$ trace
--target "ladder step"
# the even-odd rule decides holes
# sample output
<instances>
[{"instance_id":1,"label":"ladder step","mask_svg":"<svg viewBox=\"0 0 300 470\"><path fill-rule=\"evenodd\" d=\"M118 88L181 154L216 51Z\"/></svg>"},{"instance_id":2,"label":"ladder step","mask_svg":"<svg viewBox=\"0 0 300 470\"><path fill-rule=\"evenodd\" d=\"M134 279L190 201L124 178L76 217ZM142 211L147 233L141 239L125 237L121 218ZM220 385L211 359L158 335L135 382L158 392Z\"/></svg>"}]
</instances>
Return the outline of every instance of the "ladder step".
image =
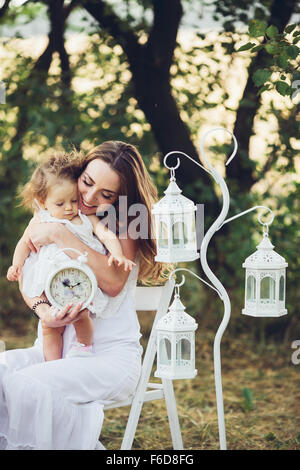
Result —
<instances>
[{"instance_id":1,"label":"ladder step","mask_svg":"<svg viewBox=\"0 0 300 470\"><path fill-rule=\"evenodd\" d=\"M162 390L163 389L163 385L162 384L154 383L148 383L147 386L147 388L158 389Z\"/></svg>"},{"instance_id":2,"label":"ladder step","mask_svg":"<svg viewBox=\"0 0 300 470\"><path fill-rule=\"evenodd\" d=\"M163 390L152 390L146 392L144 398L142 398L142 402L145 402L154 400L163 399L164 398L164 394ZM133 398L122 401L109 404L104 406L104 410L120 407L128 406L132 404L133 400Z\"/></svg>"}]
</instances>

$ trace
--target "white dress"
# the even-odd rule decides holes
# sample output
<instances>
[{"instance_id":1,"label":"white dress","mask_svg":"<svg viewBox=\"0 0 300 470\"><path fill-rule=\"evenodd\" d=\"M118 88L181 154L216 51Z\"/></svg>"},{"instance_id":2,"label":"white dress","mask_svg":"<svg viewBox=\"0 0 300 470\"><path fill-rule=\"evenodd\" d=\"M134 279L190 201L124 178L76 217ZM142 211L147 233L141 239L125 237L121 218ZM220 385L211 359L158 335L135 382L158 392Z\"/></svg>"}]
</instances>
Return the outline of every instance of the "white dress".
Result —
<instances>
[{"instance_id":1,"label":"white dress","mask_svg":"<svg viewBox=\"0 0 300 470\"><path fill-rule=\"evenodd\" d=\"M140 377L142 348L139 341L141 336L140 329L135 307L135 291L139 265L137 256L136 262L121 293L113 298L109 297L108 307L112 301L112 309L117 311L107 318L93 317L94 327L94 357L78 357L64 358L71 344L76 338L75 330L72 324L66 327L63 338L63 359L45 362L42 347L43 340L40 321L38 327L38 336L33 347L6 351L0 354L0 449L13 450L82 450L105 449L98 441L104 419L103 406L117 400L124 400L134 393Z\"/></svg>"}]
</instances>

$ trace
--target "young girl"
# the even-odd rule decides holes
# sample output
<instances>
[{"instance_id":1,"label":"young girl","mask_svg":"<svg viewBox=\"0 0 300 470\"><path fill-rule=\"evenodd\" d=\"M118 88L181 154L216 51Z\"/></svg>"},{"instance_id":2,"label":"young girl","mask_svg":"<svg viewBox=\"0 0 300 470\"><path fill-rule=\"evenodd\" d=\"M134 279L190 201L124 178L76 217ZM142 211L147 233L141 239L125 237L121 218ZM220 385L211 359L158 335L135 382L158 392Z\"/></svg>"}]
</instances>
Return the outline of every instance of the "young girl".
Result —
<instances>
[{"instance_id":1,"label":"young girl","mask_svg":"<svg viewBox=\"0 0 300 470\"><path fill-rule=\"evenodd\" d=\"M34 220L38 219L42 222L59 222L65 224L68 228L72 232L88 245L101 253L106 254L105 248L109 251L108 266L117 261L118 266L123 265L125 270L131 270L134 263L123 255L120 243L114 233L106 228L95 215L85 216L78 208L78 198L77 179L80 173L80 161L65 154L60 154L51 158L37 168L21 194L23 199L23 205L32 207L34 202L38 209L34 216ZM26 244L23 236L17 244L14 254L12 266L8 270L7 275L8 281L17 281L22 273L24 293L30 298L39 296L44 292L45 284L49 271L49 259L53 257L58 248L56 244L52 244L42 247L39 253L31 253ZM97 287L97 293L92 305L84 313L81 319L74 323L77 341L69 351L67 356L86 356L92 354L93 333L93 321L90 315L90 311L98 316L108 303L108 296ZM65 327L57 328L44 327L43 328L43 346L45 361L53 360L62 358L63 341L62 337ZM61 259L68 259L67 255L61 252Z\"/></svg>"}]
</instances>

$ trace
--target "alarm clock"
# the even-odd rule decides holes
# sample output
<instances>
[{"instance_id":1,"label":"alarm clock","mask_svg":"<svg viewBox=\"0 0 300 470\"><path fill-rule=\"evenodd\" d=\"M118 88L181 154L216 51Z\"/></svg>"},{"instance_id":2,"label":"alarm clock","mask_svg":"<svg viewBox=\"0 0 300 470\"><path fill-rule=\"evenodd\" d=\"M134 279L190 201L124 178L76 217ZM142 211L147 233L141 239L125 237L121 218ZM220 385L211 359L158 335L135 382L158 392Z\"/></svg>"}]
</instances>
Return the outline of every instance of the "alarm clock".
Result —
<instances>
[{"instance_id":1,"label":"alarm clock","mask_svg":"<svg viewBox=\"0 0 300 470\"><path fill-rule=\"evenodd\" d=\"M82 301L83 303L82 309L87 308L94 299L97 287L97 280L95 275L91 268L87 265L87 253L83 254L79 250L71 248L65 248L58 251L53 258L49 260L52 265L46 281L45 292L47 298L53 306L60 310L70 303L77 304ZM61 260L57 260L57 255L66 250L71 250L78 253L80 255L77 259Z\"/></svg>"}]
</instances>

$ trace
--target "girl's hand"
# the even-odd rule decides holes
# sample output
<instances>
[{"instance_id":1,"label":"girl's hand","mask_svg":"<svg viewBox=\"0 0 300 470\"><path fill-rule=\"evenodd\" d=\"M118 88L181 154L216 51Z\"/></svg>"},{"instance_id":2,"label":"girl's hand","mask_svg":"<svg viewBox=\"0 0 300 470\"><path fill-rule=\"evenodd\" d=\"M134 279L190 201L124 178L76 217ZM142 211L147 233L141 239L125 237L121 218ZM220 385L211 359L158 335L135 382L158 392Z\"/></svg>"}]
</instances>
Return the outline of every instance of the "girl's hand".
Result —
<instances>
[{"instance_id":1,"label":"girl's hand","mask_svg":"<svg viewBox=\"0 0 300 470\"><path fill-rule=\"evenodd\" d=\"M136 265L134 262L127 258L123 255L118 256L110 255L108 260L108 264L110 267L112 263L118 263L118 267L122 265L124 265L124 270L127 271L127 270L131 271L134 265L135 266Z\"/></svg>"},{"instance_id":2,"label":"girl's hand","mask_svg":"<svg viewBox=\"0 0 300 470\"><path fill-rule=\"evenodd\" d=\"M11 266L10 266L7 272L7 279L12 282L14 281L18 281L20 276L22 273L22 266L17 265L13 265Z\"/></svg>"},{"instance_id":3,"label":"girl's hand","mask_svg":"<svg viewBox=\"0 0 300 470\"><path fill-rule=\"evenodd\" d=\"M64 326L71 324L77 321L83 317L86 313L85 310L87 309L82 310L82 302L75 306L71 304L66 305L63 309L59 310L52 306L51 307L46 304L42 304L37 307L39 316L42 322L42 325L46 327L52 327L52 328Z\"/></svg>"}]
</instances>

